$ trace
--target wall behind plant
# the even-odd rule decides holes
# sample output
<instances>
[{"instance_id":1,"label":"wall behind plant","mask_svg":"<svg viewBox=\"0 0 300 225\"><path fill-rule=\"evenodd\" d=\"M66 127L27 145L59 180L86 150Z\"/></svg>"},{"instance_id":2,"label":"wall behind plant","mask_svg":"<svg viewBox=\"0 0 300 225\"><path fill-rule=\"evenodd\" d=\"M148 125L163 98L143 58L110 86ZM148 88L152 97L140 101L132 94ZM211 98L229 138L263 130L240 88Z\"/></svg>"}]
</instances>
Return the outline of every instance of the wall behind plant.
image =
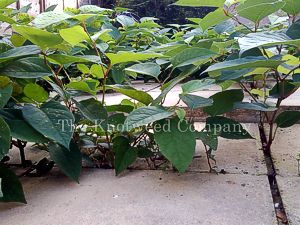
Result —
<instances>
[{"instance_id":1,"label":"wall behind plant","mask_svg":"<svg viewBox=\"0 0 300 225\"><path fill-rule=\"evenodd\" d=\"M156 17L160 19L160 23L164 24L177 23L181 24L187 22L186 18L191 17L202 18L214 9L210 7L203 7L199 8L191 7L181 7L173 5L177 0L120 0L116 0L115 5L121 7L126 7L132 9L138 16L143 17Z\"/></svg>"},{"instance_id":2,"label":"wall behind plant","mask_svg":"<svg viewBox=\"0 0 300 225\"><path fill-rule=\"evenodd\" d=\"M190 7L179 7L172 4L177 0L111 0L21 0L11 6L18 9L31 4L31 8L29 12L32 15L36 15L44 11L51 5L57 5L56 10L60 11L68 7L78 8L79 6L88 4L97 5L103 7L111 8L116 7L124 7L132 9L134 13L141 17L156 17L160 19L160 23L163 24L177 23L181 24L187 22L186 17L194 17L201 18L205 16L209 12L213 11L213 8L205 7L198 8Z\"/></svg>"},{"instance_id":3,"label":"wall behind plant","mask_svg":"<svg viewBox=\"0 0 300 225\"><path fill-rule=\"evenodd\" d=\"M76 8L82 5L91 4L96 4L101 1L89 0L20 0L16 3L11 5L11 7L19 9L28 5L31 4L31 8L29 12L32 15L36 15L42 12L50 6L53 5L57 5L56 10L63 10L64 8L71 7Z\"/></svg>"}]
</instances>

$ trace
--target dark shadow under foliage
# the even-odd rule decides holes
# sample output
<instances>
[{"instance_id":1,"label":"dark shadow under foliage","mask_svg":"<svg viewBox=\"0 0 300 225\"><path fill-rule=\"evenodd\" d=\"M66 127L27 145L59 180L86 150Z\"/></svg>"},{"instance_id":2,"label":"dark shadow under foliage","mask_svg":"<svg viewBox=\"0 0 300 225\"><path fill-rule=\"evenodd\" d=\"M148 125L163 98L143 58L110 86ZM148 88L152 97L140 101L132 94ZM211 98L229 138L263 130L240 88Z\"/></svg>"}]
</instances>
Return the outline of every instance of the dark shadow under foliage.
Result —
<instances>
[{"instance_id":1,"label":"dark shadow under foliage","mask_svg":"<svg viewBox=\"0 0 300 225\"><path fill-rule=\"evenodd\" d=\"M117 7L124 7L132 9L134 13L141 17L155 17L160 19L160 24L171 24L173 23L182 24L187 22L186 18L194 17L198 18L202 18L210 12L214 11L214 8L210 7L203 7L199 8L193 7L181 7L172 5L176 0L120 0L94 0L93 4L99 5L103 7L108 7L110 8L114 6Z\"/></svg>"}]
</instances>

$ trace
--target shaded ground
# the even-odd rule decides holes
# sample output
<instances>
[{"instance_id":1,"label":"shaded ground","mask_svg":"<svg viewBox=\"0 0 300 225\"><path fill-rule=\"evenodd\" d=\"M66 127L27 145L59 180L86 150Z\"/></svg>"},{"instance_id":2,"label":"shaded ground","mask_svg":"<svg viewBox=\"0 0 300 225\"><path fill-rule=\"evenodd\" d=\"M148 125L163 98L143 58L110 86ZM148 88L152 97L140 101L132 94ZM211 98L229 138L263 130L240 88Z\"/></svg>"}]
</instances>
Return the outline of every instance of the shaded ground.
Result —
<instances>
[{"instance_id":1,"label":"shaded ground","mask_svg":"<svg viewBox=\"0 0 300 225\"><path fill-rule=\"evenodd\" d=\"M260 145L257 127L253 124L244 124L249 131L256 140L242 140L236 141L220 139L219 148L216 155L218 170L223 170L225 174L218 174L209 173L205 154L201 142L197 142L196 158L191 165L187 173L180 175L172 171L155 171L149 170L145 162L139 161L120 177L115 177L113 170L84 169L79 184L72 182L56 169L46 177L36 178L21 178L29 205L11 204L0 204L0 224L11 225L38 225L42 224L57 225L83 225L87 224L106 225L114 224L129 225L186 225L201 224L216 225L268 225L277 224L272 198L267 177L266 167ZM273 146L273 156L278 174L277 179L285 208L291 224L300 224L299 189L300 179L298 175L298 168L297 159L300 152L300 141L299 137L300 125L296 125L290 129L280 130ZM167 98L166 104L171 105L177 102L181 86L177 86ZM27 157L33 161L37 161L46 156L46 153L27 150ZM109 95L108 100L109 104L118 104L124 96L115 93ZM296 92L284 105L299 106L299 92ZM217 91L216 86L195 94L208 97ZM149 90L153 88L153 84L137 86L141 89ZM17 153L13 151L10 154L15 162L19 161ZM149 91L153 97L159 96L159 89ZM200 127L204 124L196 124Z\"/></svg>"},{"instance_id":2,"label":"shaded ground","mask_svg":"<svg viewBox=\"0 0 300 225\"><path fill-rule=\"evenodd\" d=\"M221 140L217 155L218 167L225 170L227 174L219 174L209 173L203 149L199 142L197 146L197 155L201 157L194 160L187 173L180 175L176 172L166 171L132 170L128 171L119 177L115 177L113 170L84 169L79 185L70 181L56 169L48 177L36 178L22 178L27 199L29 205L9 204L0 204L0 213L1 221L5 221L5 225L38 225L43 224L55 225L59 224L70 225L96 224L103 225L115 224L126 225L150 225L154 224L169 225L191 225L195 224L214 225L231 225L235 224L256 225L269 225L276 224L276 220L262 153L258 149L256 140L247 140L232 142ZM33 159L39 159L39 153L28 151L28 156ZM253 136L257 136L257 130L254 125L250 125L250 131ZM139 163L134 167L139 168Z\"/></svg>"}]
</instances>

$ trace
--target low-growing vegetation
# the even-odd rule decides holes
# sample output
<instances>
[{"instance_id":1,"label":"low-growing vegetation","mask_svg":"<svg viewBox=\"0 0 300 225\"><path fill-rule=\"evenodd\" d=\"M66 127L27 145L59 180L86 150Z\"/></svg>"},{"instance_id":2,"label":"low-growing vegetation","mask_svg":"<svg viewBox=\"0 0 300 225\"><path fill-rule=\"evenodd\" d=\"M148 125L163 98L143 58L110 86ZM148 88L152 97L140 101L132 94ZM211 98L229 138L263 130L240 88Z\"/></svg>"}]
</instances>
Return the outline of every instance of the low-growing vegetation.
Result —
<instances>
[{"instance_id":1,"label":"low-growing vegetation","mask_svg":"<svg viewBox=\"0 0 300 225\"><path fill-rule=\"evenodd\" d=\"M26 6L17 11L7 7L15 0L0 2L0 20L7 25L0 42L0 156L2 160L0 164L0 201L26 202L20 181L10 168L8 153L14 147L19 148L23 166L36 170L36 175L42 175L52 169L54 163L69 177L78 182L83 158L101 168L114 168L117 176L139 158L145 158L149 165L158 168L157 161L167 161L181 173L186 171L195 154L196 140L202 141L209 163L218 147L218 139L249 139L253 138L237 121L224 117L225 113L238 109L245 109L260 115L259 128L261 132L263 150L269 155L278 128L290 127L300 120L300 111L279 112L281 103L298 89L300 82L299 64L300 24L296 17L300 11L300 2L296 0L247 0L242 2L218 0L179 0L176 4L180 6L203 7L217 7L203 18L188 18L189 24L162 27L156 18L134 18L120 8L113 10L90 5L83 6L78 9L67 9L63 12L53 11L53 7L35 17L28 15ZM186 118L186 112L178 104L166 107L164 103L167 94L179 83L182 89L180 99L191 110L201 109L208 115L204 130L195 130L193 117ZM32 143L42 150L49 152L49 159L43 159L36 165L32 165L24 158L24 149L27 143ZM145 91L135 89L131 83L141 78L147 81L155 81L160 86L161 94L155 98ZM211 85L218 85L223 89L208 99L194 94ZM107 101L106 95L112 91L124 94L124 100L119 104ZM101 99L96 97L101 92Z\"/></svg>"}]
</instances>

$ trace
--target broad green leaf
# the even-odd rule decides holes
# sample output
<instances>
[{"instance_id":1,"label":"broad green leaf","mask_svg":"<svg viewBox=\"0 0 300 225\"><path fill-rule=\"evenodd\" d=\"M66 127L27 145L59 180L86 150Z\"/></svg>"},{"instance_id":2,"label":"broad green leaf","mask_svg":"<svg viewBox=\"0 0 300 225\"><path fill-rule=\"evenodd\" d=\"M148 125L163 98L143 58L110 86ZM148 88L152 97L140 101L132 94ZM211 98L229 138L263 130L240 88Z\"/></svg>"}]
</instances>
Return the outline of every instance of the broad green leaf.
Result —
<instances>
[{"instance_id":1,"label":"broad green leaf","mask_svg":"<svg viewBox=\"0 0 300 225\"><path fill-rule=\"evenodd\" d=\"M296 91L298 88L291 83L285 80L286 81L280 82L281 83L275 85L269 92L269 96L275 98L282 98L282 99L286 98Z\"/></svg>"},{"instance_id":2,"label":"broad green leaf","mask_svg":"<svg viewBox=\"0 0 300 225\"><path fill-rule=\"evenodd\" d=\"M224 91L230 88L230 87L236 82L232 80L228 80L220 83L217 84L222 88L222 91Z\"/></svg>"},{"instance_id":3,"label":"broad green leaf","mask_svg":"<svg viewBox=\"0 0 300 225\"><path fill-rule=\"evenodd\" d=\"M102 66L97 64L93 64L90 69L90 74L94 77L99 79L104 78L104 74L106 72L102 70L105 70L103 66L102 68Z\"/></svg>"},{"instance_id":4,"label":"broad green leaf","mask_svg":"<svg viewBox=\"0 0 300 225\"><path fill-rule=\"evenodd\" d=\"M78 9L83 13L98 13L105 12L105 11L109 12L113 11L111 9L103 8L99 7L95 5L85 5L83 6L82 6Z\"/></svg>"},{"instance_id":5,"label":"broad green leaf","mask_svg":"<svg viewBox=\"0 0 300 225\"><path fill-rule=\"evenodd\" d=\"M89 93L95 96L100 89L99 86L98 88L100 82L96 80L86 80L82 81L72 81L68 84L66 86L67 90L68 89L76 90Z\"/></svg>"},{"instance_id":6,"label":"broad green leaf","mask_svg":"<svg viewBox=\"0 0 300 225\"><path fill-rule=\"evenodd\" d=\"M180 98L189 108L193 110L199 108L210 106L213 104L213 100L211 99L204 98L200 96L193 95L187 94L182 95L181 93Z\"/></svg>"},{"instance_id":7,"label":"broad green leaf","mask_svg":"<svg viewBox=\"0 0 300 225\"><path fill-rule=\"evenodd\" d=\"M7 43L6 43L2 41L1 43L0 41L0 54L1 54L9 50L13 49L13 47Z\"/></svg>"},{"instance_id":8,"label":"broad green leaf","mask_svg":"<svg viewBox=\"0 0 300 225\"><path fill-rule=\"evenodd\" d=\"M43 49L54 47L57 45L58 45L63 42L63 39L58 35L54 33L51 33L47 31L32 27L28 26L20 25L12 25L13 30L17 32L34 44L39 46Z\"/></svg>"},{"instance_id":9,"label":"broad green leaf","mask_svg":"<svg viewBox=\"0 0 300 225\"><path fill-rule=\"evenodd\" d=\"M275 118L275 123L276 123L278 127L282 128L286 128L292 126L297 123L300 119L300 112L298 111L285 111L278 115L276 119Z\"/></svg>"},{"instance_id":10,"label":"broad green leaf","mask_svg":"<svg viewBox=\"0 0 300 225\"><path fill-rule=\"evenodd\" d=\"M120 112L129 113L133 111L134 109L134 107L129 105L112 105L104 107L106 108L107 112Z\"/></svg>"},{"instance_id":11,"label":"broad green leaf","mask_svg":"<svg viewBox=\"0 0 300 225\"><path fill-rule=\"evenodd\" d=\"M154 63L139 63L141 64L136 64L130 67L125 69L125 71L131 72L139 74L148 75L153 77L157 79L161 72L160 66L158 64Z\"/></svg>"},{"instance_id":12,"label":"broad green leaf","mask_svg":"<svg viewBox=\"0 0 300 225\"><path fill-rule=\"evenodd\" d=\"M218 147L218 136L213 134L213 133L208 132L204 131L198 132L197 130L195 133L196 139L200 139L203 143L203 144L207 145L210 149L211 150L216 151Z\"/></svg>"},{"instance_id":13,"label":"broad green leaf","mask_svg":"<svg viewBox=\"0 0 300 225\"><path fill-rule=\"evenodd\" d=\"M0 189L0 194L3 193L0 196L0 202L18 202L26 204L27 203L24 194L21 182L20 183L19 179L14 172L8 169L5 165L1 164L0 165L0 185L1 191Z\"/></svg>"},{"instance_id":14,"label":"broad green leaf","mask_svg":"<svg viewBox=\"0 0 300 225\"><path fill-rule=\"evenodd\" d=\"M115 167L116 175L118 175L122 172L129 166L133 163L134 163L137 158L137 152L135 148L131 147L128 139L122 136L119 136L113 139L113 150L115 154Z\"/></svg>"},{"instance_id":15,"label":"broad green leaf","mask_svg":"<svg viewBox=\"0 0 300 225\"><path fill-rule=\"evenodd\" d=\"M284 11L290 15L296 16L297 15L300 13L300 1L298 0L284 0L285 2L285 4L283 8L282 7L283 11Z\"/></svg>"},{"instance_id":16,"label":"broad green leaf","mask_svg":"<svg viewBox=\"0 0 300 225\"><path fill-rule=\"evenodd\" d=\"M72 17L71 15L64 12L52 11L48 11L50 12L44 12L40 14L38 14L32 22L34 27L41 28L46 28L46 27L56 23L61 22Z\"/></svg>"},{"instance_id":17,"label":"broad green leaf","mask_svg":"<svg viewBox=\"0 0 300 225\"><path fill-rule=\"evenodd\" d=\"M213 57L216 56L216 53L204 48L188 48L180 52L173 57L171 58L171 62L174 67L181 67L189 65L199 65L204 63L210 60L212 56Z\"/></svg>"},{"instance_id":18,"label":"broad green leaf","mask_svg":"<svg viewBox=\"0 0 300 225\"><path fill-rule=\"evenodd\" d=\"M266 112L271 112L276 110L276 108L274 107L269 106L263 103L259 103L253 102L254 103L244 102L238 102L234 103L234 109L243 109L259 111Z\"/></svg>"},{"instance_id":19,"label":"broad green leaf","mask_svg":"<svg viewBox=\"0 0 300 225\"><path fill-rule=\"evenodd\" d=\"M102 29L109 29L113 31L108 32L109 37L112 37L107 40L111 40L111 38L114 40L118 40L116 41L121 40L119 39L123 36L122 35L118 28L117 28L111 24L109 23L105 23L104 25L103 23ZM103 41L105 41L104 37L102 40Z\"/></svg>"},{"instance_id":20,"label":"broad green leaf","mask_svg":"<svg viewBox=\"0 0 300 225\"><path fill-rule=\"evenodd\" d=\"M225 0L180 0L176 2L175 5L182 6L199 7L207 6L208 7L220 7L224 5Z\"/></svg>"},{"instance_id":21,"label":"broad green leaf","mask_svg":"<svg viewBox=\"0 0 300 225\"><path fill-rule=\"evenodd\" d=\"M201 20L200 25L203 30L207 30L207 29L220 23L228 19L229 19L229 17L225 15L224 10L223 8L218 8L218 9L213 12L212 12L208 14Z\"/></svg>"},{"instance_id":22,"label":"broad green leaf","mask_svg":"<svg viewBox=\"0 0 300 225\"><path fill-rule=\"evenodd\" d=\"M50 143L48 149L49 149L49 153L51 158L64 173L71 179L79 183L79 177L81 172L82 164L82 155L79 149L77 144L73 143L70 144L70 148L65 148L55 143Z\"/></svg>"},{"instance_id":23,"label":"broad green leaf","mask_svg":"<svg viewBox=\"0 0 300 225\"><path fill-rule=\"evenodd\" d=\"M236 8L238 15L248 19L254 22L255 23L259 23L262 19L275 12L282 8L285 4L285 2L281 0L245 0L245 1L238 5Z\"/></svg>"},{"instance_id":24,"label":"broad green leaf","mask_svg":"<svg viewBox=\"0 0 300 225\"><path fill-rule=\"evenodd\" d=\"M13 87L10 85L9 85L4 88L0 88L0 109L4 107L7 103L9 100L11 96L13 91Z\"/></svg>"},{"instance_id":25,"label":"broad green leaf","mask_svg":"<svg viewBox=\"0 0 300 225\"><path fill-rule=\"evenodd\" d=\"M53 4L55 5L50 5L49 7L45 9L45 12L50 12L55 10L58 5L59 4Z\"/></svg>"},{"instance_id":26,"label":"broad green leaf","mask_svg":"<svg viewBox=\"0 0 300 225\"><path fill-rule=\"evenodd\" d=\"M29 142L38 143L46 143L50 140L47 139L41 134L32 127L25 121L23 117L22 112L20 109L7 109L3 111L0 110L0 116L2 116L5 120L9 127L11 132L11 136L16 139L20 139L20 140Z\"/></svg>"},{"instance_id":27,"label":"broad green leaf","mask_svg":"<svg viewBox=\"0 0 300 225\"><path fill-rule=\"evenodd\" d=\"M89 67L84 64L77 64L77 69L79 70L84 74L89 74L90 72L90 71Z\"/></svg>"},{"instance_id":28,"label":"broad green leaf","mask_svg":"<svg viewBox=\"0 0 300 225\"><path fill-rule=\"evenodd\" d=\"M121 25L125 28L132 26L135 24L135 20L131 17L124 15L118 15L116 19Z\"/></svg>"},{"instance_id":29,"label":"broad green leaf","mask_svg":"<svg viewBox=\"0 0 300 225\"><path fill-rule=\"evenodd\" d=\"M221 137L228 139L252 139L252 136L245 130L241 124L231 119L226 118L221 116L214 116L216 117L211 117L207 118L205 130L208 132Z\"/></svg>"},{"instance_id":30,"label":"broad green leaf","mask_svg":"<svg viewBox=\"0 0 300 225\"><path fill-rule=\"evenodd\" d=\"M124 113L116 113L112 115L108 118L107 122L108 124L108 129L111 133L115 131L119 131L121 132L123 131L122 126L123 126L126 119L126 115L125 117Z\"/></svg>"},{"instance_id":31,"label":"broad green leaf","mask_svg":"<svg viewBox=\"0 0 300 225\"><path fill-rule=\"evenodd\" d=\"M31 58L26 58L17 60L7 65L2 69L0 69L0 75L9 76L7 77L24 78L37 78L47 76L52 76L52 72L51 71L45 64L43 59L34 57L29 57Z\"/></svg>"},{"instance_id":32,"label":"broad green leaf","mask_svg":"<svg viewBox=\"0 0 300 225\"><path fill-rule=\"evenodd\" d=\"M145 107L141 107L135 110L130 113L125 121L124 126L125 126L125 130L130 130L138 127L147 125L156 121L167 118L173 115L175 113L170 111L169 111L161 107L151 106L147 106Z\"/></svg>"},{"instance_id":33,"label":"broad green leaf","mask_svg":"<svg viewBox=\"0 0 300 225\"><path fill-rule=\"evenodd\" d=\"M19 47L23 46L26 41L26 40L27 39L22 36L16 33L13 33L10 39L13 45L17 47Z\"/></svg>"},{"instance_id":34,"label":"broad green leaf","mask_svg":"<svg viewBox=\"0 0 300 225\"><path fill-rule=\"evenodd\" d=\"M239 45L240 45L241 53L242 53L248 50L259 47L266 46L287 45L291 45L300 46L300 39L294 40L290 38L290 37L285 34L286 30L282 30L278 31L273 31L254 33L250 33L243 37L238 39Z\"/></svg>"},{"instance_id":35,"label":"broad green leaf","mask_svg":"<svg viewBox=\"0 0 300 225\"><path fill-rule=\"evenodd\" d=\"M8 77L4 76L0 76L0 88L5 88L11 81L12 80Z\"/></svg>"},{"instance_id":36,"label":"broad green leaf","mask_svg":"<svg viewBox=\"0 0 300 225\"><path fill-rule=\"evenodd\" d=\"M12 4L18 1L19 0L1 0L0 3L0 9L3 9Z\"/></svg>"},{"instance_id":37,"label":"broad green leaf","mask_svg":"<svg viewBox=\"0 0 300 225\"><path fill-rule=\"evenodd\" d=\"M120 63L124 63L138 61L144 61L153 58L164 57L160 54L156 53L145 53L139 52L141 53L129 52L119 52L117 53L108 53L106 54L107 56L110 60L112 65L118 64Z\"/></svg>"},{"instance_id":38,"label":"broad green leaf","mask_svg":"<svg viewBox=\"0 0 300 225\"><path fill-rule=\"evenodd\" d=\"M100 124L103 129L106 129L106 122L108 118L108 114L102 103L96 100L96 99L91 98L89 99L78 102L76 102L76 105L85 118L96 124Z\"/></svg>"},{"instance_id":39,"label":"broad green leaf","mask_svg":"<svg viewBox=\"0 0 300 225\"><path fill-rule=\"evenodd\" d=\"M0 54L0 63L3 62L10 60L16 59L28 56L36 55L40 53L42 51L36 46L32 45L28 45L26 46L25 46L13 48L5 52Z\"/></svg>"},{"instance_id":40,"label":"broad green leaf","mask_svg":"<svg viewBox=\"0 0 300 225\"><path fill-rule=\"evenodd\" d=\"M125 81L126 77L126 76L125 72L123 68L117 67L116 69L116 67L112 69L111 72L112 77L116 84L121 84Z\"/></svg>"},{"instance_id":41,"label":"broad green leaf","mask_svg":"<svg viewBox=\"0 0 300 225\"><path fill-rule=\"evenodd\" d=\"M40 85L32 83L30 83L25 86L23 91L26 96L27 97L35 101L36 102L41 103L45 102L48 98L49 96L48 92L43 89Z\"/></svg>"},{"instance_id":42,"label":"broad green leaf","mask_svg":"<svg viewBox=\"0 0 300 225\"><path fill-rule=\"evenodd\" d=\"M203 89L207 88L213 84L214 84L215 81L212 79L203 79L199 80L193 80L186 83L181 86L182 90L182 91L184 94L189 93L191 93L203 90Z\"/></svg>"},{"instance_id":43,"label":"broad green leaf","mask_svg":"<svg viewBox=\"0 0 300 225\"><path fill-rule=\"evenodd\" d=\"M169 92L171 90L180 82L195 72L200 68L194 66L193 67L182 72L175 78L169 82L168 82L159 96L154 100L153 101L151 105L158 105L166 96Z\"/></svg>"},{"instance_id":44,"label":"broad green leaf","mask_svg":"<svg viewBox=\"0 0 300 225\"><path fill-rule=\"evenodd\" d=\"M3 22L10 24L15 24L16 22L12 19L9 17L2 14L0 14L0 21Z\"/></svg>"},{"instance_id":45,"label":"broad green leaf","mask_svg":"<svg viewBox=\"0 0 300 225\"><path fill-rule=\"evenodd\" d=\"M83 22L93 17L98 16L97 14L78 14L71 17L73 18L71 19L75 19L81 22Z\"/></svg>"},{"instance_id":46,"label":"broad green leaf","mask_svg":"<svg viewBox=\"0 0 300 225\"><path fill-rule=\"evenodd\" d=\"M243 91L240 89L231 89L233 90L228 90L220 92L217 93L210 97L213 101L213 105L207 107L202 110L212 116L220 115L222 114L233 110L234 104L235 102L239 102L243 100L244 96Z\"/></svg>"},{"instance_id":47,"label":"broad green leaf","mask_svg":"<svg viewBox=\"0 0 300 225\"><path fill-rule=\"evenodd\" d=\"M178 48L181 52L184 48L187 48L187 45L186 44L182 44L177 42L170 42L172 43L163 44L159 46L154 46L150 48L151 51L158 52L166 52L166 55L170 55L167 53L173 50L177 53L178 53L177 50Z\"/></svg>"},{"instance_id":48,"label":"broad green leaf","mask_svg":"<svg viewBox=\"0 0 300 225\"><path fill-rule=\"evenodd\" d=\"M91 37L92 40L95 41L96 41L100 38L101 40L107 36L105 35L110 35L106 33L112 32L112 29L104 29L98 32L92 36ZM98 44L97 45L97 46L100 46L107 43L100 43ZM99 47L97 48L102 49L103 51L102 47L99 48Z\"/></svg>"},{"instance_id":49,"label":"broad green leaf","mask_svg":"<svg viewBox=\"0 0 300 225\"><path fill-rule=\"evenodd\" d=\"M47 55L48 60L56 64L62 65L66 64L91 62L96 63L101 63L101 61L99 57L95 55L74 55L74 56L62 54L53 54L48 56Z\"/></svg>"},{"instance_id":50,"label":"broad green leaf","mask_svg":"<svg viewBox=\"0 0 300 225\"><path fill-rule=\"evenodd\" d=\"M159 147L161 153L175 166L177 170L181 173L185 172L192 161L195 153L196 141L195 133L191 124L189 124L185 121L180 122L178 118L172 119L167 119L157 122L155 126L154 132L154 136L155 140ZM164 130L164 127L168 127L168 131Z\"/></svg>"},{"instance_id":51,"label":"broad green leaf","mask_svg":"<svg viewBox=\"0 0 300 225\"><path fill-rule=\"evenodd\" d=\"M68 149L73 133L74 117L65 106L61 105L59 102L51 101L42 105L40 109L30 105L26 105L22 110L23 116L28 123L34 128L46 137L62 145Z\"/></svg>"},{"instance_id":52,"label":"broad green leaf","mask_svg":"<svg viewBox=\"0 0 300 225\"><path fill-rule=\"evenodd\" d=\"M300 39L300 20L298 20L289 27L286 33L290 38L295 39Z\"/></svg>"},{"instance_id":53,"label":"broad green leaf","mask_svg":"<svg viewBox=\"0 0 300 225\"><path fill-rule=\"evenodd\" d=\"M65 41L69 43L73 46L74 46L84 41L88 41L89 39L89 38L88 34L87 34L82 26L76 25L78 26L70 27L72 28L61 29L59 32L61 36Z\"/></svg>"},{"instance_id":54,"label":"broad green leaf","mask_svg":"<svg viewBox=\"0 0 300 225\"><path fill-rule=\"evenodd\" d=\"M181 121L183 121L185 119L186 115L186 111L184 109L180 108L178 108L177 110L176 108L176 112L175 110L176 114L180 120Z\"/></svg>"},{"instance_id":55,"label":"broad green leaf","mask_svg":"<svg viewBox=\"0 0 300 225\"><path fill-rule=\"evenodd\" d=\"M153 98L146 92L139 90L137 90L129 86L121 85L108 85L108 87L116 91L129 97L142 103L146 105L149 105L153 100Z\"/></svg>"},{"instance_id":56,"label":"broad green leaf","mask_svg":"<svg viewBox=\"0 0 300 225\"><path fill-rule=\"evenodd\" d=\"M232 60L230 60L214 64L211 66L205 71L202 73L211 72L215 72L223 70L235 70L247 68L277 68L282 62L283 61L272 59L267 59L263 57L246 57L244 58L240 58Z\"/></svg>"},{"instance_id":57,"label":"broad green leaf","mask_svg":"<svg viewBox=\"0 0 300 225\"><path fill-rule=\"evenodd\" d=\"M200 18L185 18L188 20L192 22L200 25L200 23L202 19Z\"/></svg>"},{"instance_id":58,"label":"broad green leaf","mask_svg":"<svg viewBox=\"0 0 300 225\"><path fill-rule=\"evenodd\" d=\"M299 86L300 84L300 74L298 73L297 73L292 76L293 78L293 83L292 84L296 85L294 86Z\"/></svg>"},{"instance_id":59,"label":"broad green leaf","mask_svg":"<svg viewBox=\"0 0 300 225\"><path fill-rule=\"evenodd\" d=\"M10 148L11 138L11 133L9 127L2 117L0 117L0 160L7 154Z\"/></svg>"},{"instance_id":60,"label":"broad green leaf","mask_svg":"<svg viewBox=\"0 0 300 225\"><path fill-rule=\"evenodd\" d=\"M251 69L245 68L246 69L232 70L227 70L221 71L221 75L218 77L218 81L222 81L235 80L240 78L248 74L250 74L248 73L252 71L255 69Z\"/></svg>"},{"instance_id":61,"label":"broad green leaf","mask_svg":"<svg viewBox=\"0 0 300 225\"><path fill-rule=\"evenodd\" d=\"M20 14L21 13L28 13L31 8L32 4L33 3L29 3L29 4L23 6L18 10Z\"/></svg>"}]
</instances>

